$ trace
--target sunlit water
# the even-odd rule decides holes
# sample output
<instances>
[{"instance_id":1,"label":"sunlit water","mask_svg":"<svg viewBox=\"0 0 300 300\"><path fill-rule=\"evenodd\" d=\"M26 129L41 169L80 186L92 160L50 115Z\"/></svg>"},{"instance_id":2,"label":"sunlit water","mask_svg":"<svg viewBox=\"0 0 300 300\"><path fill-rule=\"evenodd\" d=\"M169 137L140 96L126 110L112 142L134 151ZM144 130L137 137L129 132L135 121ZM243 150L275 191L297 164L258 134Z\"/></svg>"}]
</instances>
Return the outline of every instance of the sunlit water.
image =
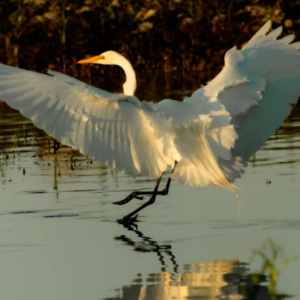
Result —
<instances>
[{"instance_id":1,"label":"sunlit water","mask_svg":"<svg viewBox=\"0 0 300 300\"><path fill-rule=\"evenodd\" d=\"M115 221L142 204L137 199L124 206L113 206L111 202L123 199L133 190L153 189L156 180L142 177L133 179L106 167L65 147L60 149L54 154L53 140L37 129L27 120L1 102L0 107L1 196L0 219L0 298L12 300L19 299L68 300L97 299L148 299L271 299L268 289L270 282L268 277L263 278L259 288L253 288L252 274L260 271L263 263L258 257L253 259L252 251L262 249L262 245L269 237L286 252L278 261L278 266L284 258L300 257L300 180L300 119L296 109L292 115L250 162L245 175L235 183L241 190L242 207L240 211L238 200L234 194L221 188L184 186L172 181L170 193L167 197L158 197L156 203L140 214L138 228L125 228ZM289 295L300 300L300 259L285 265L277 281L276 294ZM167 173L160 186L166 185Z\"/></svg>"}]
</instances>

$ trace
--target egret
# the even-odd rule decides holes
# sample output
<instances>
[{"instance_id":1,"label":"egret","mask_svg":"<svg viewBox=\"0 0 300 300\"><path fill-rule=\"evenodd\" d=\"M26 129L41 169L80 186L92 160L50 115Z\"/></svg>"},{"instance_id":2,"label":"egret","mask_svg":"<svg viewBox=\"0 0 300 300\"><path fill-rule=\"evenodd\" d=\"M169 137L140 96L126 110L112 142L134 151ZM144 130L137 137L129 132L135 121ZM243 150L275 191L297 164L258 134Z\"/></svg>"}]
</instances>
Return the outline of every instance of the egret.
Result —
<instances>
[{"instance_id":1,"label":"egret","mask_svg":"<svg viewBox=\"0 0 300 300\"><path fill-rule=\"evenodd\" d=\"M240 51L235 47L226 52L225 65L221 72L205 86L200 88L182 102L166 99L158 103L139 101L134 95L136 84L135 72L127 59L115 51L108 51L97 56L77 62L116 65L125 70L126 80L123 86L124 94L115 94L96 88L64 74L48 70L49 76L0 64L0 99L31 120L35 126L42 129L49 135L110 167L122 171L135 178L138 174L158 178L153 191L135 191L123 200L113 203L121 206L135 198L141 200L143 195L151 195L150 200L120 220L124 223L136 220L138 211L155 202L156 196L168 194L171 180L176 179L182 184L194 186L212 185L232 189L232 182L243 174L249 157L257 151L281 124L290 111L300 95L300 42L293 43L294 34L277 40L282 31L282 27L277 28L269 33L272 21L268 21ZM158 190L162 174L171 165L171 174L163 191Z\"/></svg>"}]
</instances>

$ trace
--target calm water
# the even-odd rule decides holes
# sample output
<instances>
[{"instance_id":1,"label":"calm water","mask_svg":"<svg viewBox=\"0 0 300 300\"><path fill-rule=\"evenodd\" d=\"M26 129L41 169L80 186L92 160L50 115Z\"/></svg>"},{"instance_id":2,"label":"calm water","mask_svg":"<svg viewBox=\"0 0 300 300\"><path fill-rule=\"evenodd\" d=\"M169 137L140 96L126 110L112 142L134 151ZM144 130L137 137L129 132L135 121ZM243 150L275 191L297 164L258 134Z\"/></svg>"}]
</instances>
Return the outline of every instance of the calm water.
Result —
<instances>
[{"instance_id":1,"label":"calm water","mask_svg":"<svg viewBox=\"0 0 300 300\"><path fill-rule=\"evenodd\" d=\"M264 261L258 257L253 257L253 250L262 250L264 255L271 256L271 249L262 249L263 242L270 239L285 252L278 260L276 267L287 257L295 260L284 267L276 283L276 294L284 295L273 299L285 299L288 295L300 300L300 259L294 259L300 255L300 175L300 114L295 110L292 115L251 161L245 175L235 183L242 190L242 207L240 213L237 197L222 188L182 186L176 182L172 182L170 193L167 197L158 197L156 203L142 212L139 218L138 228L125 228L115 221L142 204L137 199L124 206L113 206L111 202L123 199L133 190L153 189L156 180L140 177L134 179L106 168L101 164L65 147L54 153L53 141L19 114L0 102L0 174L1 203L0 212L0 298L12 300L23 299L63 300L102 299L150 300L185 299L271 299L268 289L271 285L268 277L261 277L260 287L253 287L253 274L260 271ZM160 186L166 183L167 175Z\"/></svg>"}]
</instances>

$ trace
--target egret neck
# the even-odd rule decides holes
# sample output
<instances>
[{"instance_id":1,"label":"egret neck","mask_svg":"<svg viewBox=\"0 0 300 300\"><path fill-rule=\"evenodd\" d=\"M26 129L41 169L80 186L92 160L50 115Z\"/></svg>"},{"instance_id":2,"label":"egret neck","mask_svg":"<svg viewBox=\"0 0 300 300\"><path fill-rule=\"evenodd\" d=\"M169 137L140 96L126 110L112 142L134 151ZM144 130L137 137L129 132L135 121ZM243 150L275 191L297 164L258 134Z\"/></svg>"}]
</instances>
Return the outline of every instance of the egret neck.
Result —
<instances>
[{"instance_id":1,"label":"egret neck","mask_svg":"<svg viewBox=\"0 0 300 300\"><path fill-rule=\"evenodd\" d=\"M123 85L123 92L125 95L129 95L133 96L137 86L135 72L132 66L128 60L124 57L120 55L115 63L115 64L119 66L123 69L125 73L126 79L125 83Z\"/></svg>"}]
</instances>

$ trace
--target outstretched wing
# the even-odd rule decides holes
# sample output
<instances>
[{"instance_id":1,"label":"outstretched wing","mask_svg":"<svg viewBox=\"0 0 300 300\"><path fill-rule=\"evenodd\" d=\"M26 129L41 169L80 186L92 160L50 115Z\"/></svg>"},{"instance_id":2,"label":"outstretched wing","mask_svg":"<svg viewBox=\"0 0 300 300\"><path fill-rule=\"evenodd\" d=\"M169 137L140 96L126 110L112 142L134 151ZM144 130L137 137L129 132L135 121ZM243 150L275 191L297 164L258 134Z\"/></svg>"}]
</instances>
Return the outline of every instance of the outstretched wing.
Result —
<instances>
[{"instance_id":1,"label":"outstretched wing","mask_svg":"<svg viewBox=\"0 0 300 300\"><path fill-rule=\"evenodd\" d=\"M233 157L229 159L219 155L219 165L228 179L232 181L243 173L243 168L250 156L258 150L282 123L292 110L292 104L296 103L300 95L300 50L300 42L290 44L295 36L290 35L278 40L275 39L282 33L282 26L267 34L272 24L268 21L245 46L242 50L238 50L234 47L225 54L225 67L215 78L204 87L195 92L187 101L196 107L200 107L203 103L220 102L230 114L232 119L231 123L235 126L238 136L232 149ZM215 142L212 146L212 151L216 147Z\"/></svg>"},{"instance_id":2,"label":"outstretched wing","mask_svg":"<svg viewBox=\"0 0 300 300\"><path fill-rule=\"evenodd\" d=\"M47 71L51 76L24 70L0 64L0 98L13 108L18 110L26 117L32 120L35 126L44 130L48 134L56 138L65 144L80 150L81 153L88 155L104 163L110 167L122 170L127 174L134 176L140 173L147 176L156 176L166 169L167 163L158 148L154 134L137 98L129 96L114 94L95 88L64 74L52 71Z\"/></svg>"}]
</instances>

